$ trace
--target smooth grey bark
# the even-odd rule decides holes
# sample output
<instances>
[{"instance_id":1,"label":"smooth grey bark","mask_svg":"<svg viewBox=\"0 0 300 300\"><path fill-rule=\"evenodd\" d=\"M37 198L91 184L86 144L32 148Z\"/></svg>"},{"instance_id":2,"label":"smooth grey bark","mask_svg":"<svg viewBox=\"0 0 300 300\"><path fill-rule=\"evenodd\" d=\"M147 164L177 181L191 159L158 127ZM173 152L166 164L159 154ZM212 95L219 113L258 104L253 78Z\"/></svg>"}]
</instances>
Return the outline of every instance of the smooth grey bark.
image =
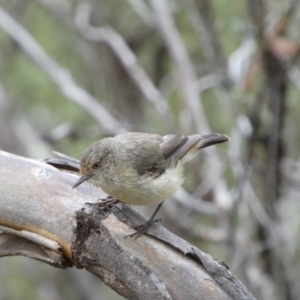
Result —
<instances>
[{"instance_id":1,"label":"smooth grey bark","mask_svg":"<svg viewBox=\"0 0 300 300\"><path fill-rule=\"evenodd\" d=\"M240 281L230 272L226 266L168 231L161 224L156 224L150 229L148 234L135 239L126 236L134 231L131 227L145 222L145 217L125 204L121 203L109 210L100 206L98 199L105 196L102 191L86 183L72 191L72 186L77 178L72 174L61 171L43 162L29 159L0 151L0 225L3 232L0 236L0 256L15 255L22 255L43 261L53 266L63 268L73 266L85 269L99 277L103 282L128 299L254 299Z\"/></svg>"}]
</instances>

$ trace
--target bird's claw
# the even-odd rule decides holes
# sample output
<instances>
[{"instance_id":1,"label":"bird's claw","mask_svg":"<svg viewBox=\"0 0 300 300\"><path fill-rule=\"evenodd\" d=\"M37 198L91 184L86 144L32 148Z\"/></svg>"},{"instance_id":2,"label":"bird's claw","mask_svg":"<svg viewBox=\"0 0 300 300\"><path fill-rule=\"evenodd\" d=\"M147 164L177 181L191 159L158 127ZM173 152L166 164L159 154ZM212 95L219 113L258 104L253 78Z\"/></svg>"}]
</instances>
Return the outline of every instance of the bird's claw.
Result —
<instances>
[{"instance_id":1,"label":"bird's claw","mask_svg":"<svg viewBox=\"0 0 300 300\"><path fill-rule=\"evenodd\" d=\"M97 203L99 207L104 209L105 210L109 210L118 203L120 202L119 200L113 197L110 196L104 199L103 198L97 199L102 201Z\"/></svg>"},{"instance_id":2,"label":"bird's claw","mask_svg":"<svg viewBox=\"0 0 300 300\"><path fill-rule=\"evenodd\" d=\"M153 220L148 220L145 224L136 226L132 226L132 228L136 230L136 232L129 235L127 236L135 238L136 239L142 235L143 234L145 234L152 225L154 223L161 222L161 220L162 219L158 218Z\"/></svg>"}]
</instances>

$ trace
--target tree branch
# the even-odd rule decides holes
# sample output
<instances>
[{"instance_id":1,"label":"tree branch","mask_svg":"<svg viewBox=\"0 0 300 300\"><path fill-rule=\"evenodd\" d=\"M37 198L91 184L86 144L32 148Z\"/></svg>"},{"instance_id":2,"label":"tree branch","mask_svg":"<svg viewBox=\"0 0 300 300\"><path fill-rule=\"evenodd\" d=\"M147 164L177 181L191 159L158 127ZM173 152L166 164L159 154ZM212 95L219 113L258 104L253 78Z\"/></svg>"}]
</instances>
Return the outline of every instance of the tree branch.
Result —
<instances>
[{"instance_id":1,"label":"tree branch","mask_svg":"<svg viewBox=\"0 0 300 300\"><path fill-rule=\"evenodd\" d=\"M121 203L108 212L99 207L98 197L105 195L100 190L88 184L82 184L76 191L71 188L76 179L74 175L60 171L45 163L17 156L4 152L0 152L0 220L1 230L9 232L0 234L0 256L11 255L23 255L40 260L57 267L75 266L86 269L97 276L116 291L125 297L131 299L209 299L254 299L238 279L230 272L226 266L168 231L157 223L147 233L136 240L126 236L134 231L131 226L145 222L145 217L127 205ZM21 232L16 235L15 230Z\"/></svg>"}]
</instances>

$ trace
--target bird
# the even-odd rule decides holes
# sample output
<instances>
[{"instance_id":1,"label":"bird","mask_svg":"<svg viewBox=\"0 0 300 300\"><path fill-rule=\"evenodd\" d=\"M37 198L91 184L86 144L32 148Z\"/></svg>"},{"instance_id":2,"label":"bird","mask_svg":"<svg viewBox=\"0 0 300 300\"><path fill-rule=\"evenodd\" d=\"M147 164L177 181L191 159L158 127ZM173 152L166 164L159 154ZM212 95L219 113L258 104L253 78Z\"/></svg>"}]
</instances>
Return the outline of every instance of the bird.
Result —
<instances>
[{"instance_id":1,"label":"bird","mask_svg":"<svg viewBox=\"0 0 300 300\"><path fill-rule=\"evenodd\" d=\"M195 157L200 149L213 145L229 141L228 136L215 133L204 135L196 134L185 136L187 135L172 134L163 136L158 134L135 132L129 132L127 133L105 138L95 143L86 149L81 158L80 163L80 172L81 176L72 187L75 188L86 181L101 189L110 196L119 201L133 205L143 205L158 204L156 209L148 221L144 224L135 228L137 231L129 236L136 238L145 233L157 219L155 217L165 200L171 197L181 186L184 180L183 171L183 165Z\"/></svg>"}]
</instances>

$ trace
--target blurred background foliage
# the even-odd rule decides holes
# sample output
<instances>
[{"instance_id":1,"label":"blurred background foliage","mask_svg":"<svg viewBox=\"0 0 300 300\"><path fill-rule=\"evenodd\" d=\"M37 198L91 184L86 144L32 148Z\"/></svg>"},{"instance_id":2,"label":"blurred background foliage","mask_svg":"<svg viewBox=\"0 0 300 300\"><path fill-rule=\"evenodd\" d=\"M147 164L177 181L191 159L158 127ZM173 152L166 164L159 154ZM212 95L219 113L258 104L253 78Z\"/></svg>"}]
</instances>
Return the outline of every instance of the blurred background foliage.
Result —
<instances>
[{"instance_id":1,"label":"blurred background foliage","mask_svg":"<svg viewBox=\"0 0 300 300\"><path fill-rule=\"evenodd\" d=\"M300 17L297 1L277 0L220 1L198 0L101 1L57 0L0 0L0 149L38 159L51 156L54 149L78 159L87 146L104 137L127 131L188 134L217 132L229 135L232 143L208 149L187 166L184 188L176 197L176 201L167 201L162 210L163 225L220 260L224 260L258 299L299 299L300 288L298 284L300 265L299 217L300 135L299 126L300 106L299 35ZM0 258L0 299L120 299L118 295L101 284L98 279L81 270L57 270L32 260L19 258ZM55 64L56 82L49 74L50 65L41 60L35 61L36 47L41 47ZM5 28L3 13L24 30L10 32ZM71 92L77 85L89 95L79 104ZM100 106L107 111L97 119L90 110L97 114ZM62 75L63 71L72 77L73 86ZM26 49L26 42L33 39L37 44ZM147 214L151 214L153 208L140 208Z\"/></svg>"}]
</instances>

